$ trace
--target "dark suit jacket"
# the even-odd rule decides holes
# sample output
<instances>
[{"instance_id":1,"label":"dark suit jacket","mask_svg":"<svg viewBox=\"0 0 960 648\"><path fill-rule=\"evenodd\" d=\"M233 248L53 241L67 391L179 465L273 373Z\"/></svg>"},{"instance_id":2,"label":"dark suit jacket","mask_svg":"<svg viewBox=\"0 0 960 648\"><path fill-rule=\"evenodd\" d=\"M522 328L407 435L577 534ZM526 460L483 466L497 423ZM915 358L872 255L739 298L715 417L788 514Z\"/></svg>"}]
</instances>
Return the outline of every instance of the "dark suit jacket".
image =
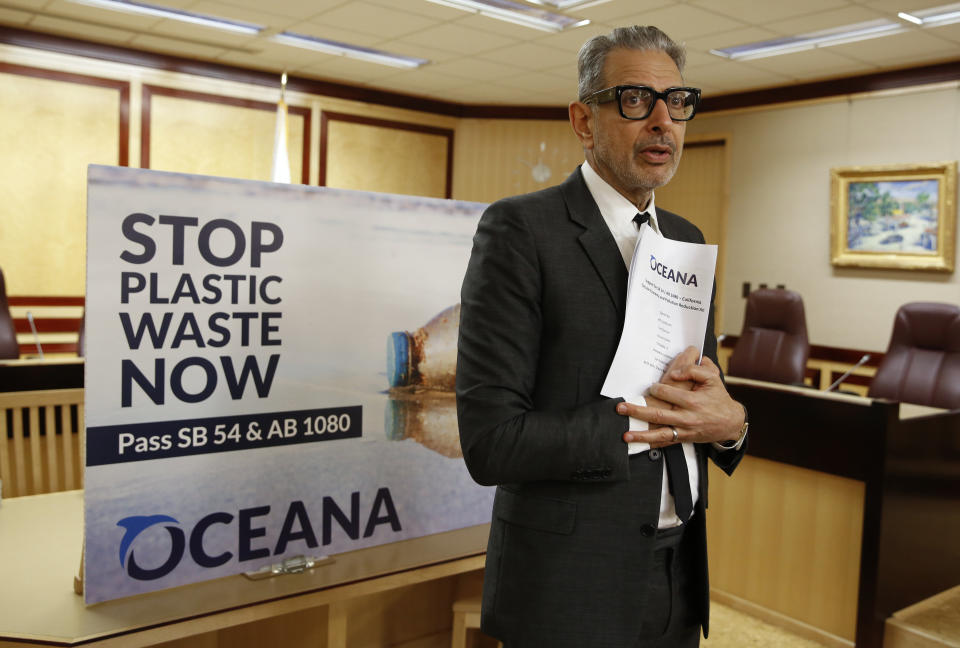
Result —
<instances>
[{"instance_id":1,"label":"dark suit jacket","mask_svg":"<svg viewBox=\"0 0 960 648\"><path fill-rule=\"evenodd\" d=\"M644 605L644 580L652 555L661 488L662 461L630 461L622 438L629 420L614 411L618 400L601 397L600 389L615 352L623 324L628 273L616 244L578 170L562 184L539 192L498 201L487 209L479 224L463 286L457 376L457 398L461 442L467 467L477 483L497 486L487 553L481 625L485 633L523 645L579 648L632 646L639 634L639 608ZM729 474L742 457L743 451L718 453L711 445L697 446L702 492L688 532L694 533L703 579L697 602L706 632L708 613L705 525L707 455ZM658 223L664 236L683 241L704 242L698 228L676 215L658 208ZM704 352L716 362L712 304ZM637 498L638 489L649 497Z\"/></svg>"}]
</instances>

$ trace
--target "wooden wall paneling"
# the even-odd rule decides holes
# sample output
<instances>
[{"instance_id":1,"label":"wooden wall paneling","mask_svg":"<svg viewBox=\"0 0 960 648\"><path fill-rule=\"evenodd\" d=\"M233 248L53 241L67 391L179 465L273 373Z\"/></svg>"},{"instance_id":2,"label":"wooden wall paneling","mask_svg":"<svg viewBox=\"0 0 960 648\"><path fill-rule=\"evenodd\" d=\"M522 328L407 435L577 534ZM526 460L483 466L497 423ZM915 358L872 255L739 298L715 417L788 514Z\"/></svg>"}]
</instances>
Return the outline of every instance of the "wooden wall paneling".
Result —
<instances>
[{"instance_id":1,"label":"wooden wall paneling","mask_svg":"<svg viewBox=\"0 0 960 648\"><path fill-rule=\"evenodd\" d=\"M748 456L731 479L711 467L708 524L711 564L711 586L716 590L753 603L851 642L855 637L865 489L863 482Z\"/></svg>"},{"instance_id":2,"label":"wooden wall paneling","mask_svg":"<svg viewBox=\"0 0 960 648\"><path fill-rule=\"evenodd\" d=\"M716 265L715 333L724 332L723 304L727 231L727 209L729 201L729 153L726 139L722 137L707 137L690 140L685 144L680 164L672 180L666 185L655 190L655 201L657 206L674 212L696 224L703 233L707 243L719 245Z\"/></svg>"},{"instance_id":3,"label":"wooden wall paneling","mask_svg":"<svg viewBox=\"0 0 960 648\"><path fill-rule=\"evenodd\" d=\"M277 104L215 94L144 84L142 90L141 121L141 168L270 181ZM288 150L291 156L291 175L303 184L309 184L310 166L310 136L311 110L306 107L288 105Z\"/></svg>"},{"instance_id":4,"label":"wooden wall paneling","mask_svg":"<svg viewBox=\"0 0 960 648\"><path fill-rule=\"evenodd\" d=\"M504 197L535 191L560 183L584 160L582 148L567 120L519 120L463 119L457 127L457 144L455 156L454 197L459 200L491 202ZM538 175L534 177L534 168L541 164ZM549 171L548 177L539 174L545 170Z\"/></svg>"},{"instance_id":5,"label":"wooden wall paneling","mask_svg":"<svg viewBox=\"0 0 960 648\"><path fill-rule=\"evenodd\" d=\"M0 186L5 197L0 209L0 253L9 294L82 294L84 290L86 168L89 163L124 165L128 163L129 129L129 82L0 62L0 147L5 153L0 167Z\"/></svg>"},{"instance_id":6,"label":"wooden wall paneling","mask_svg":"<svg viewBox=\"0 0 960 648\"><path fill-rule=\"evenodd\" d=\"M265 646L279 646L291 648L328 647L329 624L327 610L331 605L293 612L220 630L213 634L217 641L209 648L257 648ZM193 644L186 644L182 648L193 648Z\"/></svg>"},{"instance_id":7,"label":"wooden wall paneling","mask_svg":"<svg viewBox=\"0 0 960 648\"><path fill-rule=\"evenodd\" d=\"M320 163L318 185L323 186L445 198L452 198L454 133L451 129L323 110L320 125Z\"/></svg>"}]
</instances>

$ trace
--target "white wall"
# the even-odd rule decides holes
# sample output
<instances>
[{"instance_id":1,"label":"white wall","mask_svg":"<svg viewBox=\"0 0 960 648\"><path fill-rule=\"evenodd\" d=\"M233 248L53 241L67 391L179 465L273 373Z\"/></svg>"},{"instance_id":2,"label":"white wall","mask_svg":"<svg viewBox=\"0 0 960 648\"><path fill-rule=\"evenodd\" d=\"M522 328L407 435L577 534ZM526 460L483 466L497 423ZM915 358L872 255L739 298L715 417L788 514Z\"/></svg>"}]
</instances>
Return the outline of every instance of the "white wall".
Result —
<instances>
[{"instance_id":1,"label":"white wall","mask_svg":"<svg viewBox=\"0 0 960 648\"><path fill-rule=\"evenodd\" d=\"M740 334L745 301L741 296L742 282L784 284L804 297L809 335L812 344L882 351L886 349L895 312L901 304L911 301L937 301L960 303L960 273L834 268L830 262L830 168L841 166L904 164L957 159L960 155L960 84L950 84L760 110L700 115L688 125L688 135L730 134L730 201L728 214L725 313L725 333ZM957 213L950 214L956 226Z\"/></svg>"}]
</instances>

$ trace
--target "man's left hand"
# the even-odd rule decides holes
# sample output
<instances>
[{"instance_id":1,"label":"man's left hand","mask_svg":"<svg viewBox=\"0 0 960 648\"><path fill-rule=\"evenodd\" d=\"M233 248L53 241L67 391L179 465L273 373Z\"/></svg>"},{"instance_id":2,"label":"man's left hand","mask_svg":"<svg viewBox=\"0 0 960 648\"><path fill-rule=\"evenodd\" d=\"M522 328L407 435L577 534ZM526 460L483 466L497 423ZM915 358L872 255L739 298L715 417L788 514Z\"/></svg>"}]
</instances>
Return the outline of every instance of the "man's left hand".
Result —
<instances>
[{"instance_id":1,"label":"man's left hand","mask_svg":"<svg viewBox=\"0 0 960 648\"><path fill-rule=\"evenodd\" d=\"M661 383L653 384L648 391L650 395L673 406L672 410L640 406L625 402L618 405L617 412L647 422L652 426L667 426L641 432L631 431L624 436L626 441L648 442L654 448L682 442L704 443L737 441L744 421L745 412L742 406L729 396L721 379L719 370L709 358L704 357L700 365L693 364L673 369L664 377L676 382L693 381L693 389L689 391ZM678 436L675 441L672 428L676 428Z\"/></svg>"}]
</instances>

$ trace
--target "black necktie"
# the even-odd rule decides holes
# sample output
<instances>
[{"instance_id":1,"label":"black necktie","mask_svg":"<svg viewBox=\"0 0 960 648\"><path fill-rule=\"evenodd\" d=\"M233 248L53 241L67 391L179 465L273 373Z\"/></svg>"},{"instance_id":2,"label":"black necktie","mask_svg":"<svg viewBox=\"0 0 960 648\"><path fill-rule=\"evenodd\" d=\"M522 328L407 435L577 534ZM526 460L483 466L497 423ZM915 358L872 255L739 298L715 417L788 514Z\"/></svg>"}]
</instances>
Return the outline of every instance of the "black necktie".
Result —
<instances>
[{"instance_id":1,"label":"black necktie","mask_svg":"<svg viewBox=\"0 0 960 648\"><path fill-rule=\"evenodd\" d=\"M673 444L665 447L663 451L666 462L666 468L668 475L668 487L674 498L676 514L684 524L689 520L693 508L687 466L681 444ZM633 220L640 229L644 223L648 222L650 217L647 212L636 214Z\"/></svg>"},{"instance_id":2,"label":"black necktie","mask_svg":"<svg viewBox=\"0 0 960 648\"><path fill-rule=\"evenodd\" d=\"M688 521L692 513L693 506L688 472L684 454L681 443L676 443L664 447L663 451L666 462L666 468L668 475L668 488L673 495L677 515L684 524Z\"/></svg>"}]
</instances>

